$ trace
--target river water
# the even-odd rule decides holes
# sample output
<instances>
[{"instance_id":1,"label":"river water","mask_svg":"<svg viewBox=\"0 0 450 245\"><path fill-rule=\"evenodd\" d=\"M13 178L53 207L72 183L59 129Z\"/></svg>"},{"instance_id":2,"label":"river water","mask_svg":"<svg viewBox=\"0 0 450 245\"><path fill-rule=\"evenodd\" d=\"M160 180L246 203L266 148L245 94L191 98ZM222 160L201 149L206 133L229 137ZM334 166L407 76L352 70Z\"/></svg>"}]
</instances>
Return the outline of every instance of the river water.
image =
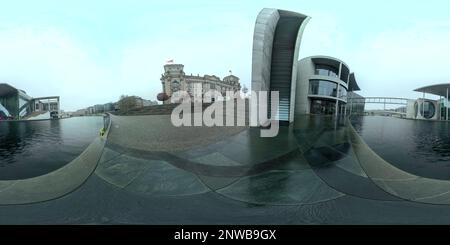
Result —
<instances>
[{"instance_id":1,"label":"river water","mask_svg":"<svg viewBox=\"0 0 450 245\"><path fill-rule=\"evenodd\" d=\"M384 159L393 165L405 171L419 176L438 179L450 180L450 122L434 121L410 120L391 117L375 116L353 117L352 123L357 131L368 145L373 150Z\"/></svg>"},{"instance_id":2,"label":"river water","mask_svg":"<svg viewBox=\"0 0 450 245\"><path fill-rule=\"evenodd\" d=\"M53 171L58 169L70 162L82 153L98 134L103 125L103 121L102 117L78 117L58 120L32 121L4 121L0 122L0 180L23 179L39 176Z\"/></svg>"}]
</instances>

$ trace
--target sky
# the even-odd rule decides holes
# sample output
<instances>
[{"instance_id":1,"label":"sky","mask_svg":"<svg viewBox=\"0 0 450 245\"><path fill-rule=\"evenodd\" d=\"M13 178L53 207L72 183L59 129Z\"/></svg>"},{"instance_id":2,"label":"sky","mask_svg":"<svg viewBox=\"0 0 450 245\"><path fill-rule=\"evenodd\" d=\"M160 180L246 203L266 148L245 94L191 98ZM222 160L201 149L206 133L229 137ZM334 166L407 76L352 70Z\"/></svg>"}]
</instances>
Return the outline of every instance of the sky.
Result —
<instances>
[{"instance_id":1,"label":"sky","mask_svg":"<svg viewBox=\"0 0 450 245\"><path fill-rule=\"evenodd\" d=\"M425 85L450 82L450 2L446 0L408 1L357 1L347 0L333 1L311 0L246 1L240 0L207 1L199 0L144 1L130 0L62 1L0 0L0 83L7 83L24 90L33 97L61 95L61 108L68 112L93 105L117 101L121 95L134 95L153 100L162 89L160 79L165 62L170 59L185 65L185 74L216 75L222 78L231 72L241 78L241 83L251 88L251 59L253 31L256 18L261 9L267 7L295 11L312 17L304 32L299 58L315 55L326 55L338 58L346 62L355 74L363 96L383 96L402 97L414 99L423 96L412 90Z\"/></svg>"}]
</instances>

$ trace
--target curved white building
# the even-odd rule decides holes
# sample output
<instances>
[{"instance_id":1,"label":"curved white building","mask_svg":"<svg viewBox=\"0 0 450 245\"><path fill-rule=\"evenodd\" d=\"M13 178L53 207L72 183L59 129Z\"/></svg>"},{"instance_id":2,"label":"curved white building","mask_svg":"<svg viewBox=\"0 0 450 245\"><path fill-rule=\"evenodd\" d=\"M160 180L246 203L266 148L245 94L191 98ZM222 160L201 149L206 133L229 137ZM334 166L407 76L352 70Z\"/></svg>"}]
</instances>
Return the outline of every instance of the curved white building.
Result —
<instances>
[{"instance_id":1,"label":"curved white building","mask_svg":"<svg viewBox=\"0 0 450 245\"><path fill-rule=\"evenodd\" d=\"M295 114L328 114L332 115L336 114L336 109L338 114L344 114L348 98L348 92L360 90L356 82L354 73L351 73L348 65L339 59L327 56L313 56L302 59L298 63L298 68L295 110Z\"/></svg>"},{"instance_id":2,"label":"curved white building","mask_svg":"<svg viewBox=\"0 0 450 245\"><path fill-rule=\"evenodd\" d=\"M294 109L297 75L297 64L302 34L305 27L310 17L305 15L289 11L274 9L264 8L259 14L257 18L254 31L252 61L252 90L256 92L263 91L279 91L279 104L278 109L279 115L278 120L284 122L292 122L294 118Z\"/></svg>"},{"instance_id":3,"label":"curved white building","mask_svg":"<svg viewBox=\"0 0 450 245\"><path fill-rule=\"evenodd\" d=\"M408 102L407 111L407 118L415 119L430 120L449 120L450 118L449 102L450 88L450 83L445 83L443 84L435 84L415 89L414 91L423 93L423 97L416 100L412 100ZM439 96L439 100L429 99L425 98L425 94L430 94L435 96Z\"/></svg>"},{"instance_id":4,"label":"curved white building","mask_svg":"<svg viewBox=\"0 0 450 245\"><path fill-rule=\"evenodd\" d=\"M278 117L271 117L281 122L292 123L295 115L302 114L344 114L347 102L348 92L359 90L354 74L350 72L348 65L336 58L325 56L313 56L298 61L301 40L304 29L310 18L303 14L282 10L265 8L258 15L255 26L253 44L252 69L252 91L256 92L263 91L279 91ZM259 103L259 109L263 108L267 105ZM271 102L269 98L267 108L270 109Z\"/></svg>"}]
</instances>

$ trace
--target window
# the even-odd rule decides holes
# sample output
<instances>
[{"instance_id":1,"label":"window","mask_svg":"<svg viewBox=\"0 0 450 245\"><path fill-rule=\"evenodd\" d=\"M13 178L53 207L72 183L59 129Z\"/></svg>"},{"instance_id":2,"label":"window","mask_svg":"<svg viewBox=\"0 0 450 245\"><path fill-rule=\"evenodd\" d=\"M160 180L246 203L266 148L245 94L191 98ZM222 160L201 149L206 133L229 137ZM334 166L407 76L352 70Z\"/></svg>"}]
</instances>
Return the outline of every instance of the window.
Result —
<instances>
[{"instance_id":1,"label":"window","mask_svg":"<svg viewBox=\"0 0 450 245\"><path fill-rule=\"evenodd\" d=\"M327 96L336 97L337 93L337 84L333 82L322 80L311 80L310 82L310 86L309 93L313 95L320 95Z\"/></svg>"},{"instance_id":2,"label":"window","mask_svg":"<svg viewBox=\"0 0 450 245\"><path fill-rule=\"evenodd\" d=\"M343 99L347 99L347 90L344 86L340 85L339 84L339 89L338 98Z\"/></svg>"},{"instance_id":3,"label":"window","mask_svg":"<svg viewBox=\"0 0 450 245\"><path fill-rule=\"evenodd\" d=\"M173 80L172 83L172 91L173 93L179 91L180 89L180 84L177 80Z\"/></svg>"},{"instance_id":4,"label":"window","mask_svg":"<svg viewBox=\"0 0 450 245\"><path fill-rule=\"evenodd\" d=\"M339 69L338 69L335 67L327 65L317 64L315 66L315 75L329 76L334 77L338 77Z\"/></svg>"},{"instance_id":5,"label":"window","mask_svg":"<svg viewBox=\"0 0 450 245\"><path fill-rule=\"evenodd\" d=\"M341 75L340 79L346 83L348 83L349 77L349 73L350 73L348 68L344 65L342 65Z\"/></svg>"},{"instance_id":6,"label":"window","mask_svg":"<svg viewBox=\"0 0 450 245\"><path fill-rule=\"evenodd\" d=\"M433 102L428 101L424 101L420 106L420 113L424 118L429 119L433 118L435 114L435 104L434 106Z\"/></svg>"},{"instance_id":7,"label":"window","mask_svg":"<svg viewBox=\"0 0 450 245\"><path fill-rule=\"evenodd\" d=\"M336 106L335 102L331 101L323 100L315 100L315 99L311 101L310 113L313 114L331 115L335 114Z\"/></svg>"}]
</instances>

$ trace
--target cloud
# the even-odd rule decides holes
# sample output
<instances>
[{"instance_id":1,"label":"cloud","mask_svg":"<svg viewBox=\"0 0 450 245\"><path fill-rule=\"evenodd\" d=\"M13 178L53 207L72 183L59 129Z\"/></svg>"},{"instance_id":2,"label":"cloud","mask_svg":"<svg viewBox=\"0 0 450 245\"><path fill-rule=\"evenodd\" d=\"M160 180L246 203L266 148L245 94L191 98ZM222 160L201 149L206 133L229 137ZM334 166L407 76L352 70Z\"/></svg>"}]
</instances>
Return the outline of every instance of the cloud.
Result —
<instances>
[{"instance_id":1,"label":"cloud","mask_svg":"<svg viewBox=\"0 0 450 245\"><path fill-rule=\"evenodd\" d=\"M253 20L234 14L226 15L231 19L211 18L212 13L205 15L205 19L211 17L210 23L203 20L192 21L182 26L171 22L165 23L153 31L150 26L134 25L129 26L138 34L123 39L116 45L111 45L114 41L102 45L101 41L94 42L86 37L82 40L78 39L77 32L68 33L68 29L59 29L53 26L37 26L1 25L0 30L0 82L7 82L14 86L25 90L33 97L56 95L61 96L62 110L74 110L97 104L115 101L123 94L140 96L146 99L155 100L157 93L161 92L160 76L163 71L164 62L169 58L184 64L186 73L216 75L222 77L227 76L229 70L241 78L241 82L249 87L250 81ZM151 21L137 18L140 23L152 23Z\"/></svg>"},{"instance_id":2,"label":"cloud","mask_svg":"<svg viewBox=\"0 0 450 245\"><path fill-rule=\"evenodd\" d=\"M175 62L184 64L186 73L216 75L222 77L227 76L229 70L241 78L241 83L250 88L252 44L255 13L247 14L230 10L217 19L217 13L213 11L203 13L201 18L194 18L195 13L181 11L169 14L177 17L177 21L168 21L163 18L156 18L160 23L147 15L138 15L122 26L123 32L118 31L115 26L98 35L78 30L68 32L70 28L58 28L46 25L41 27L31 23L25 26L0 23L0 82L7 82L14 86L25 90L32 96L61 95L63 110L73 110L100 103L105 103L117 100L121 94L135 95L154 100L161 89L160 76L163 71L164 62L169 58L174 58ZM337 13L320 11L307 13L313 17L306 27L303 37L300 57L323 54L336 57L345 61L355 73L362 89L361 94L368 96L389 96L414 98L419 95L411 91L418 87L432 83L449 82L448 64L450 64L450 20L419 22L406 28L383 27L372 31L357 29L366 27L366 24L344 25L346 20ZM163 12L162 17L170 13Z\"/></svg>"},{"instance_id":3,"label":"cloud","mask_svg":"<svg viewBox=\"0 0 450 245\"><path fill-rule=\"evenodd\" d=\"M341 29L339 18L332 13L322 12L309 13L309 15L313 16L307 24L303 34L300 54L300 58L317 55L322 55L333 56L339 58L346 44L346 40L345 31Z\"/></svg>"},{"instance_id":4,"label":"cloud","mask_svg":"<svg viewBox=\"0 0 450 245\"><path fill-rule=\"evenodd\" d=\"M154 100L156 96L162 89L160 79L165 61L169 59L174 59L175 63L180 63L185 65L184 71L188 74L198 75L215 75L222 78L228 75L228 71L232 70L234 74L241 78L241 83L250 88L251 70L251 60L253 29L253 22L242 21L236 17L231 21L219 20L205 30L200 23L195 24L171 31L167 30L162 34L140 39L129 43L122 49L119 79L129 86L122 91L127 94L134 94Z\"/></svg>"},{"instance_id":5,"label":"cloud","mask_svg":"<svg viewBox=\"0 0 450 245\"><path fill-rule=\"evenodd\" d=\"M414 24L405 29L393 29L385 31L365 40L362 44L353 50L349 48L349 53L351 53L352 67L356 72L361 86L363 90L362 94L373 96L392 96L416 98L419 95L411 90L428 84L450 82L450 74L449 70L450 58L450 21L433 21Z\"/></svg>"},{"instance_id":6,"label":"cloud","mask_svg":"<svg viewBox=\"0 0 450 245\"><path fill-rule=\"evenodd\" d=\"M26 27L7 28L0 32L0 81L9 83L14 86L28 92L32 97L49 96L57 95L61 96L62 109L71 110L90 105L90 103L100 103L109 98L102 88L107 88L112 80L112 75L107 68L95 62L89 54L89 50L78 43L67 34L60 30L52 28Z\"/></svg>"}]
</instances>

